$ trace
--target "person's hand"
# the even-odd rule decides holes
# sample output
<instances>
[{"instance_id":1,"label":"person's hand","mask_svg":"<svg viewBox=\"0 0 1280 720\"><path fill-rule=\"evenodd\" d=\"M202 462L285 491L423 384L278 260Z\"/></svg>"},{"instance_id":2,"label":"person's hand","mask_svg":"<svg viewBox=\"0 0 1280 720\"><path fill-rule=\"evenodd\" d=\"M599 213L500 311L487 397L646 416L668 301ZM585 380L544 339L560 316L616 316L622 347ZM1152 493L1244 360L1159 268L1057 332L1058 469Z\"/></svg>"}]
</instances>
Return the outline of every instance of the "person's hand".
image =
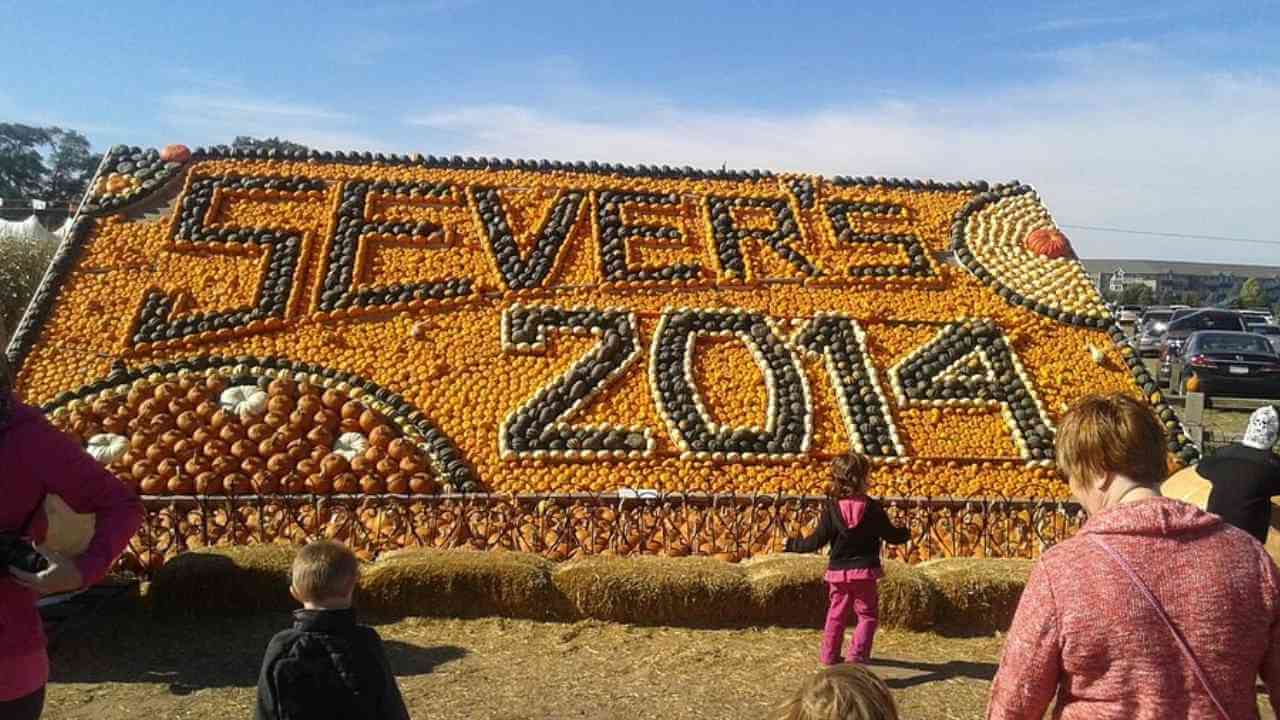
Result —
<instances>
[{"instance_id":1,"label":"person's hand","mask_svg":"<svg viewBox=\"0 0 1280 720\"><path fill-rule=\"evenodd\" d=\"M18 583L43 595L47 595L80 590L84 584L82 575L72 560L58 553L38 545L35 549L48 560L49 565L45 570L34 574L26 572L12 566L8 568L9 573Z\"/></svg>"}]
</instances>

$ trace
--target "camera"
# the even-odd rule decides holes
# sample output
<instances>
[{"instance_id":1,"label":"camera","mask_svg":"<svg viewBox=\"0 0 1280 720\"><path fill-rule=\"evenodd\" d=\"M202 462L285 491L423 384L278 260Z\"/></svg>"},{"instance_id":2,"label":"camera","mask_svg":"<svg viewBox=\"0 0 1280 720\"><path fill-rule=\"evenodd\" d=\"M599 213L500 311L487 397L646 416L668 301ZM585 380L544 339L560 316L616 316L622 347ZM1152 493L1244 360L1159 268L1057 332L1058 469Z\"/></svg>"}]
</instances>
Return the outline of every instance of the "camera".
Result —
<instances>
[{"instance_id":1,"label":"camera","mask_svg":"<svg viewBox=\"0 0 1280 720\"><path fill-rule=\"evenodd\" d=\"M35 549L33 545L16 534L6 533L0 533L0 570L6 570L11 566L29 573L38 573L48 568L49 564L47 559Z\"/></svg>"}]
</instances>

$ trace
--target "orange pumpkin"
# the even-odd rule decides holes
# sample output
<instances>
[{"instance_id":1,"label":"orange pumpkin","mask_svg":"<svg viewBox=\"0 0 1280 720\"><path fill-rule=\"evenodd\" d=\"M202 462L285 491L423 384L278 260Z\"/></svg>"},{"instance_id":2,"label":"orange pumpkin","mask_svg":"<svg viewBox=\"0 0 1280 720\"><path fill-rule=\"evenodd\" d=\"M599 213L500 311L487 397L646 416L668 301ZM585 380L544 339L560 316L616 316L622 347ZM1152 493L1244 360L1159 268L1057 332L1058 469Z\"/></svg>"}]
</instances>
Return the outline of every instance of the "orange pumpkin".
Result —
<instances>
[{"instance_id":1,"label":"orange pumpkin","mask_svg":"<svg viewBox=\"0 0 1280 720\"><path fill-rule=\"evenodd\" d=\"M1030 251L1049 258L1057 258L1072 257L1074 254L1069 242L1064 234L1056 228L1041 227L1031 231L1024 240L1024 246Z\"/></svg>"},{"instance_id":2,"label":"orange pumpkin","mask_svg":"<svg viewBox=\"0 0 1280 720\"><path fill-rule=\"evenodd\" d=\"M185 163L191 158L191 151L187 146L180 144L169 144L162 149L159 156L161 161L168 162Z\"/></svg>"}]
</instances>

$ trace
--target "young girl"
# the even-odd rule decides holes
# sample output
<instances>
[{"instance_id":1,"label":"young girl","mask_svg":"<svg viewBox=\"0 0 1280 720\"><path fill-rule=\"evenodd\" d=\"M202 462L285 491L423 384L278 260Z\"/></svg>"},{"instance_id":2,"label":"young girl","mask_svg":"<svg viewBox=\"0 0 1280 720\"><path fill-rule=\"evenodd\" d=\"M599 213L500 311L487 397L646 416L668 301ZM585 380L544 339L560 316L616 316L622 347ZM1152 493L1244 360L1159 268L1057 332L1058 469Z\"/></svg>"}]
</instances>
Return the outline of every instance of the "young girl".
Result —
<instances>
[{"instance_id":1,"label":"young girl","mask_svg":"<svg viewBox=\"0 0 1280 720\"><path fill-rule=\"evenodd\" d=\"M812 552L830 544L828 571L825 576L829 589L829 604L821 650L821 663L828 666L842 662L840 655L846 626L853 615L858 617L848 661L865 664L870 658L874 633L878 624L878 580L883 576L880 555L882 541L897 544L905 543L910 535L907 528L894 526L879 503L865 494L871 462L862 454L852 453L834 459L831 466L832 480L828 489L830 500L813 535L802 539L787 539L785 552Z\"/></svg>"},{"instance_id":2,"label":"young girl","mask_svg":"<svg viewBox=\"0 0 1280 720\"><path fill-rule=\"evenodd\" d=\"M793 699L786 704L778 716L778 720L898 720L899 715L894 701L885 683L867 669L856 665L842 665L823 670L808 680Z\"/></svg>"}]
</instances>

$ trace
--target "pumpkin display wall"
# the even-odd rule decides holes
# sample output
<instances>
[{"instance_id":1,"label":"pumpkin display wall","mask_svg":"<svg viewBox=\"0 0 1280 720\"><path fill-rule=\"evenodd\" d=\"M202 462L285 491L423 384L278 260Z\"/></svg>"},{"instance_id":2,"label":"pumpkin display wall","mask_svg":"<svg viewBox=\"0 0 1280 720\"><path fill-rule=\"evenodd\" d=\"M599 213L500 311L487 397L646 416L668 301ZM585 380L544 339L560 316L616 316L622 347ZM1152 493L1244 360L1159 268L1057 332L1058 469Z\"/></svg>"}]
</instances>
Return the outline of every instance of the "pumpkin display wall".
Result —
<instances>
[{"instance_id":1,"label":"pumpkin display wall","mask_svg":"<svg viewBox=\"0 0 1280 720\"><path fill-rule=\"evenodd\" d=\"M1124 392L1149 400L1170 430L1171 462L1189 462L1195 454L1140 361L1121 344L1111 317L1033 189L1018 183L999 185L505 160L310 152L285 154L169 146L162 152L113 147L10 349L20 392L143 495L228 495L614 492L629 488L687 492L813 494L823 487L830 458L853 447L873 457L875 492L916 497L970 495L1059 499L1068 496L1052 462L1055 425L1067 407L1089 393Z\"/></svg>"}]
</instances>

